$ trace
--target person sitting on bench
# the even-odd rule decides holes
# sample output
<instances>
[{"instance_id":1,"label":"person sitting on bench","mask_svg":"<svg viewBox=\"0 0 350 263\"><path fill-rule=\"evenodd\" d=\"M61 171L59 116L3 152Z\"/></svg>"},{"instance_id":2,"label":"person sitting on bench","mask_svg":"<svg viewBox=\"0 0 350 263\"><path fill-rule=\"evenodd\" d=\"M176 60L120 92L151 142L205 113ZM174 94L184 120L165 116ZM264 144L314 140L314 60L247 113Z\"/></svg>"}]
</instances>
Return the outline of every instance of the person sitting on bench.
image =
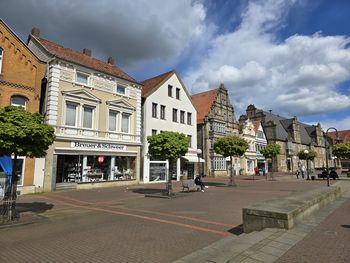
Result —
<instances>
[{"instance_id":1,"label":"person sitting on bench","mask_svg":"<svg viewBox=\"0 0 350 263\"><path fill-rule=\"evenodd\" d=\"M200 175L197 175L194 181L197 186L198 184L201 188L201 191L204 192L204 189L205 187Z\"/></svg>"}]
</instances>

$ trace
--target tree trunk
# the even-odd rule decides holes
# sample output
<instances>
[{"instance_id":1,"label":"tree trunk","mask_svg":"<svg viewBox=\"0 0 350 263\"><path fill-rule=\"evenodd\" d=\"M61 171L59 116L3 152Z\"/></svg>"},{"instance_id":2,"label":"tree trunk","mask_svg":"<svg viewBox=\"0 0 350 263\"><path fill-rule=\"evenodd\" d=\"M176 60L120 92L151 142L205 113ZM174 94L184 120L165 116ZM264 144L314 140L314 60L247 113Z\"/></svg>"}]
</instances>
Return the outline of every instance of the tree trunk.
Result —
<instances>
[{"instance_id":1,"label":"tree trunk","mask_svg":"<svg viewBox=\"0 0 350 263\"><path fill-rule=\"evenodd\" d=\"M237 186L235 182L233 171L234 166L233 162L233 158L234 157L230 156L231 163L230 174L230 186L234 187Z\"/></svg>"},{"instance_id":2,"label":"tree trunk","mask_svg":"<svg viewBox=\"0 0 350 263\"><path fill-rule=\"evenodd\" d=\"M5 205L4 203L5 209L5 210L3 214L5 220L10 221L12 221L19 218L19 214L16 210L17 188L18 177L17 172L17 153L14 153L14 159L12 165L12 176L10 184L10 186L7 191L5 199Z\"/></svg>"}]
</instances>

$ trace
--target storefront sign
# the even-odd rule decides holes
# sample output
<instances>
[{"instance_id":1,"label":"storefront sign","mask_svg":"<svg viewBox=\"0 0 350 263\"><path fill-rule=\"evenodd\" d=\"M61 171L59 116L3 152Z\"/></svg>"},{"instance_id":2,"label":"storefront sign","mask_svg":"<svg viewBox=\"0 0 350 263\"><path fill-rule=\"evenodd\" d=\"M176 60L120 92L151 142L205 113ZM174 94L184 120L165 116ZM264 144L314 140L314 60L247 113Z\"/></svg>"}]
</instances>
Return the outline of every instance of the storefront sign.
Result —
<instances>
[{"instance_id":1,"label":"storefront sign","mask_svg":"<svg viewBox=\"0 0 350 263\"><path fill-rule=\"evenodd\" d=\"M103 163L104 161L104 156L98 156L98 163Z\"/></svg>"},{"instance_id":2,"label":"storefront sign","mask_svg":"<svg viewBox=\"0 0 350 263\"><path fill-rule=\"evenodd\" d=\"M71 142L71 147L74 148L81 148L90 149L109 150L113 150L124 151L126 150L126 146L125 145L121 145L104 143L99 143L81 142Z\"/></svg>"}]
</instances>

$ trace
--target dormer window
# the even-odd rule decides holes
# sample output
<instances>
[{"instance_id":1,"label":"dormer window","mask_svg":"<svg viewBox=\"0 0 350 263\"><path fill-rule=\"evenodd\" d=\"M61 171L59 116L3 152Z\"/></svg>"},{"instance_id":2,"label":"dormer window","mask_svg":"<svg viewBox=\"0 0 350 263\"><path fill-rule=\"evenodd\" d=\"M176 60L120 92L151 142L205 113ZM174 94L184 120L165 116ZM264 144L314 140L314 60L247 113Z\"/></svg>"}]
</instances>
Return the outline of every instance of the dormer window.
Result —
<instances>
[{"instance_id":1,"label":"dormer window","mask_svg":"<svg viewBox=\"0 0 350 263\"><path fill-rule=\"evenodd\" d=\"M77 72L76 75L76 82L80 83L81 84L88 85L88 80L89 76L87 74L79 72Z\"/></svg>"},{"instance_id":2,"label":"dormer window","mask_svg":"<svg viewBox=\"0 0 350 263\"><path fill-rule=\"evenodd\" d=\"M2 67L3 55L3 51L0 47L0 75L2 71Z\"/></svg>"},{"instance_id":3,"label":"dormer window","mask_svg":"<svg viewBox=\"0 0 350 263\"><path fill-rule=\"evenodd\" d=\"M11 106L15 106L24 108L25 110L26 108L26 103L27 99L25 97L19 96L12 96L11 99Z\"/></svg>"},{"instance_id":4,"label":"dormer window","mask_svg":"<svg viewBox=\"0 0 350 263\"><path fill-rule=\"evenodd\" d=\"M117 86L117 93L119 94L126 95L126 87L119 84Z\"/></svg>"}]
</instances>

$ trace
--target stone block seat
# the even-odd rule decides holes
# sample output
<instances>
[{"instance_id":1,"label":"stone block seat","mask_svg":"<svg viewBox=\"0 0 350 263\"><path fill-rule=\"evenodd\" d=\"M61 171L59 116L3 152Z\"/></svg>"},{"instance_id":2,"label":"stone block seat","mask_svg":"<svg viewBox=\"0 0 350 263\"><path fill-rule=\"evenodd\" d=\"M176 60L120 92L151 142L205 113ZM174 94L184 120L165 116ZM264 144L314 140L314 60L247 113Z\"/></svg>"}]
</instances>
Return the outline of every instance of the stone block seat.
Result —
<instances>
[{"instance_id":1,"label":"stone block seat","mask_svg":"<svg viewBox=\"0 0 350 263\"><path fill-rule=\"evenodd\" d=\"M249 233L253 231L259 231L265 228L278 228L289 229L291 228L313 212L326 205L341 195L341 188L338 186L332 186L330 187L323 187L303 192L294 193L286 197L262 202L257 203L249 207L243 209L243 228L245 233Z\"/></svg>"}]
</instances>

